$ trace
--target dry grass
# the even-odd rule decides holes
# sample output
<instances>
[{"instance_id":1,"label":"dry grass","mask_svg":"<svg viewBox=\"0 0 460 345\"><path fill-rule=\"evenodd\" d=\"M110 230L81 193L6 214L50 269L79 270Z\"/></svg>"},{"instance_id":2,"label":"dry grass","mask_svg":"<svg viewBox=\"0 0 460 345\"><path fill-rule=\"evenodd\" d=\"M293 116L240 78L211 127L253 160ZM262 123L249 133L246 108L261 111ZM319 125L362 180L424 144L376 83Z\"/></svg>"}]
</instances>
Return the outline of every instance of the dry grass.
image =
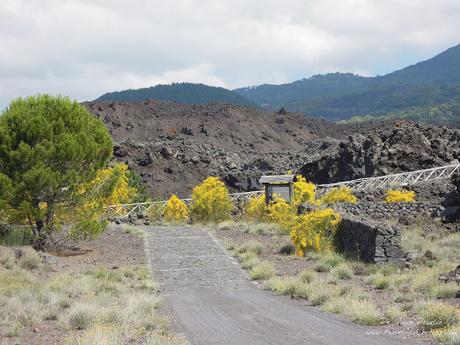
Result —
<instances>
[{"instance_id":1,"label":"dry grass","mask_svg":"<svg viewBox=\"0 0 460 345\"><path fill-rule=\"evenodd\" d=\"M276 271L272 263L268 261L259 261L261 262L257 262L250 268L249 273L250 277L254 280L263 280L268 279L276 275Z\"/></svg>"},{"instance_id":2,"label":"dry grass","mask_svg":"<svg viewBox=\"0 0 460 345\"><path fill-rule=\"evenodd\" d=\"M259 255L262 253L263 247L261 243L256 241L249 241L239 246L236 250L238 254L248 253L252 253L255 255Z\"/></svg>"},{"instance_id":3,"label":"dry grass","mask_svg":"<svg viewBox=\"0 0 460 345\"><path fill-rule=\"evenodd\" d=\"M458 290L457 284L440 282L438 277L454 269L460 261L460 234L434 233L424 233L418 227L407 231L403 231L403 247L410 251L416 250L422 255L426 250L430 250L436 258L432 260L414 261L410 267L399 267L391 264L379 265L350 261L340 255L328 252L307 252L304 258L295 258L295 260L305 260L305 269L295 276L290 275L269 277L264 283L265 288L279 294L308 299L311 304L321 306L324 310L343 315L356 323L365 325L398 324L409 321L428 319L432 317L442 319L442 315L429 316L434 310L421 312L419 305L431 299L444 300L455 297ZM273 244L268 251L262 246L262 242L250 241L236 248L235 253L245 269L253 270L261 262L259 258L261 254L272 261L269 250L279 254L290 253L290 250L277 250L288 246L284 237L277 244L277 235L272 235ZM450 326L448 331L444 328L435 335L436 339L442 339L447 344L455 344L458 339L458 327ZM270 235L268 231L254 230L250 232L254 237ZM274 258L284 261L290 258L280 258L275 254Z\"/></svg>"},{"instance_id":4,"label":"dry grass","mask_svg":"<svg viewBox=\"0 0 460 345\"><path fill-rule=\"evenodd\" d=\"M345 280L352 278L353 274L353 271L351 267L346 263L342 263L334 267L330 272L330 274L338 279Z\"/></svg>"},{"instance_id":5,"label":"dry grass","mask_svg":"<svg viewBox=\"0 0 460 345\"><path fill-rule=\"evenodd\" d=\"M217 224L216 227L219 230L230 230L234 229L237 225L233 220L227 220Z\"/></svg>"},{"instance_id":6,"label":"dry grass","mask_svg":"<svg viewBox=\"0 0 460 345\"><path fill-rule=\"evenodd\" d=\"M278 235L283 234L283 231L279 225L274 223L249 223L245 231L246 232L252 235Z\"/></svg>"},{"instance_id":7,"label":"dry grass","mask_svg":"<svg viewBox=\"0 0 460 345\"><path fill-rule=\"evenodd\" d=\"M382 315L379 313L375 304L367 298L364 298L350 294L351 295L335 296L327 301L325 305L325 310L331 312L344 315L351 319L353 322L364 325L378 325L382 323Z\"/></svg>"},{"instance_id":8,"label":"dry grass","mask_svg":"<svg viewBox=\"0 0 460 345\"><path fill-rule=\"evenodd\" d=\"M449 345L460 345L460 325L444 329L438 330L432 332L434 339L438 342L442 344Z\"/></svg>"},{"instance_id":9,"label":"dry grass","mask_svg":"<svg viewBox=\"0 0 460 345\"><path fill-rule=\"evenodd\" d=\"M146 234L145 230L139 227L131 225L125 224L124 224L120 226L122 231L126 234L131 234L142 238L147 235Z\"/></svg>"},{"instance_id":10,"label":"dry grass","mask_svg":"<svg viewBox=\"0 0 460 345\"><path fill-rule=\"evenodd\" d=\"M54 322L54 326L63 330L66 334L63 344L115 344L184 344L183 340L175 338L168 331L168 320L159 314L157 310L160 304L155 285L151 282L148 269L143 266L127 266L116 269L97 268L82 272L67 272L57 273L46 280L41 279L47 268L40 261L37 265L37 257L32 252L16 262L11 251L6 252L2 251L0 271L0 337L19 337L23 330L33 328L44 322Z\"/></svg>"},{"instance_id":11,"label":"dry grass","mask_svg":"<svg viewBox=\"0 0 460 345\"><path fill-rule=\"evenodd\" d=\"M442 303L429 303L424 305L418 310L418 314L421 320L419 324L420 328L426 331L429 331L435 329L445 329L459 324L460 318L460 310L452 306Z\"/></svg>"}]
</instances>

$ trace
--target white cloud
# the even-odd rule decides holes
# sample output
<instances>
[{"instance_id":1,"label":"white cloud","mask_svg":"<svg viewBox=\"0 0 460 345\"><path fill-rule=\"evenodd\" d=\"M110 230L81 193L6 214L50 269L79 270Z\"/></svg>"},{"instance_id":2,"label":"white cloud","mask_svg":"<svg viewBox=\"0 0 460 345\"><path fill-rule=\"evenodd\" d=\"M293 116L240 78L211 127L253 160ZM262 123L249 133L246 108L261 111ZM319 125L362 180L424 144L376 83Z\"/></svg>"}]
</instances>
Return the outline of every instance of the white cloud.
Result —
<instances>
[{"instance_id":1,"label":"white cloud","mask_svg":"<svg viewBox=\"0 0 460 345\"><path fill-rule=\"evenodd\" d=\"M41 92L62 93L81 100L92 99L109 90L141 87L176 81L201 82L230 88L267 82L278 83L336 70L364 73L368 75L381 74L431 56L459 42L460 3L456 0L324 0L320 1L308 0L173 0L169 1L149 0L3 0L0 4L0 109L12 98Z\"/></svg>"}]
</instances>

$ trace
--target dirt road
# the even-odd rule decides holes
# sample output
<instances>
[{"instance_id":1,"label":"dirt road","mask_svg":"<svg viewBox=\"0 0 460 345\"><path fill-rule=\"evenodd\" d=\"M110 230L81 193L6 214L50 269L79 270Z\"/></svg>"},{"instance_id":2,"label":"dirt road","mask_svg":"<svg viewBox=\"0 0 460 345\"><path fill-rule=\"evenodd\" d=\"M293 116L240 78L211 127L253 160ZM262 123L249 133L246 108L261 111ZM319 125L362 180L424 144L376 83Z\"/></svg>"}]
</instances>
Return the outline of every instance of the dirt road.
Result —
<instances>
[{"instance_id":1,"label":"dirt road","mask_svg":"<svg viewBox=\"0 0 460 345\"><path fill-rule=\"evenodd\" d=\"M381 345L416 344L415 340L411 340L368 333L379 329L358 326L335 316L260 289L249 278L246 272L240 268L238 264L217 242L206 230L189 227L147 227L146 251L151 260L152 270L170 309L180 329L188 338L193 345L270 345L293 344L330 345Z\"/></svg>"}]
</instances>

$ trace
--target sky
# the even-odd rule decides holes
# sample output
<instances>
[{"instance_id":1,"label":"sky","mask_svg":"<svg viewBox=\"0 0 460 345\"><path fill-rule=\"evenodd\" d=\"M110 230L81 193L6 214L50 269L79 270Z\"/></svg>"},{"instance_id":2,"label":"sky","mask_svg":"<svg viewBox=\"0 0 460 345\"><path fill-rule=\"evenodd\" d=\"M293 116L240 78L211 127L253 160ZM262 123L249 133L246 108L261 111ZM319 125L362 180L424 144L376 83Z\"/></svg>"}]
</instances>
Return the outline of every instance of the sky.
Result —
<instances>
[{"instance_id":1,"label":"sky","mask_svg":"<svg viewBox=\"0 0 460 345\"><path fill-rule=\"evenodd\" d=\"M63 94L80 101L91 100L109 91L152 86L160 83L183 82L199 82L211 85L233 88L266 83L285 83L318 74L339 71L371 76L384 74L431 57L450 47L460 43L460 0L192 0L0 0L0 109L6 108L11 99L40 93Z\"/></svg>"}]
</instances>

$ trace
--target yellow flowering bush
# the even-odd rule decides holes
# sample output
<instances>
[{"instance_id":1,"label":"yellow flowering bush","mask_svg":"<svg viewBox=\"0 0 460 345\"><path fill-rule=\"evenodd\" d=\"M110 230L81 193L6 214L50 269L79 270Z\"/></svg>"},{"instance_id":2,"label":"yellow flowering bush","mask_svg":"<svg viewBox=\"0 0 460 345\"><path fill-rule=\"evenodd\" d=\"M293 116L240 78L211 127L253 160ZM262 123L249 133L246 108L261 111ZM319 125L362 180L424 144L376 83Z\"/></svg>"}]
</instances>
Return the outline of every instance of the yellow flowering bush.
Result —
<instances>
[{"instance_id":1,"label":"yellow flowering bush","mask_svg":"<svg viewBox=\"0 0 460 345\"><path fill-rule=\"evenodd\" d=\"M296 215L291 205L286 202L283 198L277 197L275 194L273 202L272 200L267 207L267 213L269 222L275 223L281 226L281 229L288 230L290 224Z\"/></svg>"},{"instance_id":2,"label":"yellow flowering bush","mask_svg":"<svg viewBox=\"0 0 460 345\"><path fill-rule=\"evenodd\" d=\"M212 222L217 223L230 218L232 208L232 204L229 195L228 190L224 183L217 177L208 177L199 185L194 188L192 194L192 201L190 207L190 214L193 221L198 222L207 223Z\"/></svg>"},{"instance_id":3,"label":"yellow flowering bush","mask_svg":"<svg viewBox=\"0 0 460 345\"><path fill-rule=\"evenodd\" d=\"M350 188L346 187L337 187L339 188L334 188L329 191L323 196L318 200L319 204L329 204L339 202L345 202L349 203L354 204L357 202L357 198L353 194Z\"/></svg>"},{"instance_id":4,"label":"yellow flowering bush","mask_svg":"<svg viewBox=\"0 0 460 345\"><path fill-rule=\"evenodd\" d=\"M172 195L168 201L165 208L164 213L164 218L166 222L171 222L175 223L186 222L188 218L188 212L187 205L175 195Z\"/></svg>"},{"instance_id":5,"label":"yellow flowering bush","mask_svg":"<svg viewBox=\"0 0 460 345\"><path fill-rule=\"evenodd\" d=\"M117 164L114 166L99 170L93 180L83 185L78 186L74 198L90 199L77 208L71 207L67 209L63 208L59 205L56 206L56 219L58 223L74 221L75 217L90 220L97 220L103 211L104 206L121 204L126 203L130 203L137 196L137 189L129 185L129 172L127 164ZM39 207L46 210L47 204L44 203Z\"/></svg>"},{"instance_id":6,"label":"yellow flowering bush","mask_svg":"<svg viewBox=\"0 0 460 345\"><path fill-rule=\"evenodd\" d=\"M267 219L267 209L265 201L265 196L264 194L257 197L252 197L247 203L245 207L245 215L248 220L251 220L259 222L265 222Z\"/></svg>"},{"instance_id":7,"label":"yellow flowering bush","mask_svg":"<svg viewBox=\"0 0 460 345\"><path fill-rule=\"evenodd\" d=\"M416 195L414 191L400 190L388 190L386 193L385 197L385 201L388 203L409 202L414 202L415 200Z\"/></svg>"},{"instance_id":8,"label":"yellow flowering bush","mask_svg":"<svg viewBox=\"0 0 460 345\"><path fill-rule=\"evenodd\" d=\"M295 221L291 223L291 239L296 249L296 254L299 256L304 256L307 249L311 249L317 251L327 251L333 249L333 239L341 219L340 215L332 209L328 208L326 209L319 209L303 215L297 216Z\"/></svg>"},{"instance_id":9,"label":"yellow flowering bush","mask_svg":"<svg viewBox=\"0 0 460 345\"><path fill-rule=\"evenodd\" d=\"M293 184L293 194L294 192L293 203L294 207L297 207L303 203L315 204L316 194L316 188L315 184L306 181L305 177L298 175L295 182Z\"/></svg>"}]
</instances>

